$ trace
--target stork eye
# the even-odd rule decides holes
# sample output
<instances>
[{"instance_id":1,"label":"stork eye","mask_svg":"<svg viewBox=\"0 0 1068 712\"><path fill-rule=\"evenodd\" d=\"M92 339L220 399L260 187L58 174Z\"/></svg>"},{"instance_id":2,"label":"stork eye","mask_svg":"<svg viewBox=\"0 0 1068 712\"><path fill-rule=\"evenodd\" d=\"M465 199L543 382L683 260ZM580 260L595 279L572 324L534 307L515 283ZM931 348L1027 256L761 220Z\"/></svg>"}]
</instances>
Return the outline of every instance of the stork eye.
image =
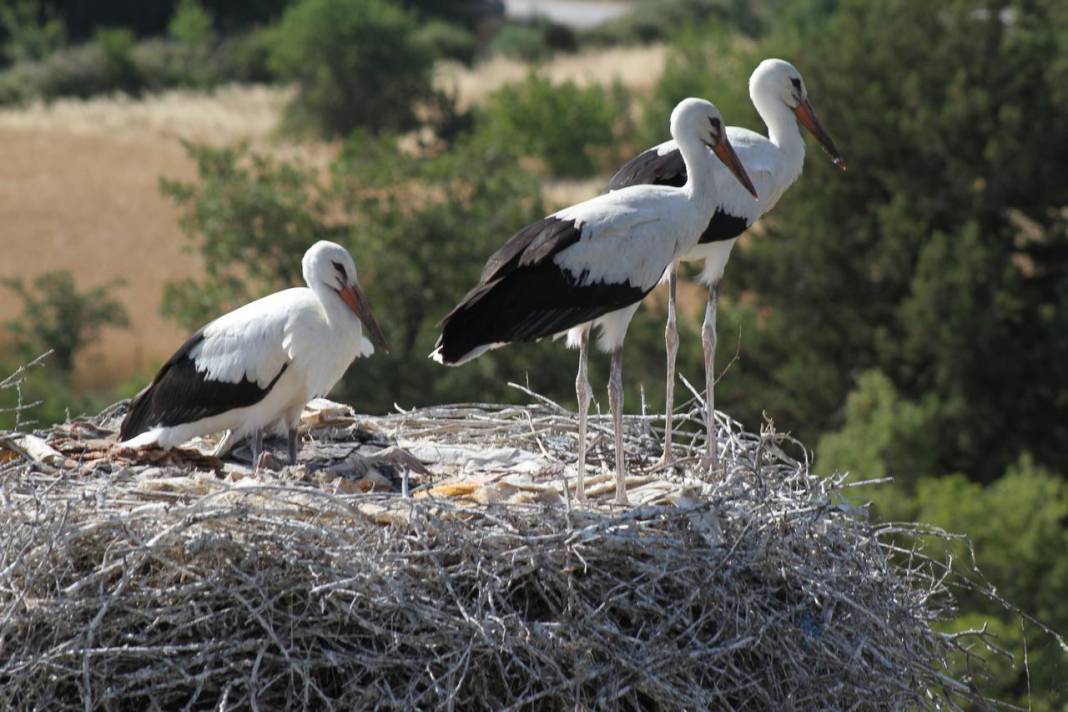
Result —
<instances>
[{"instance_id":1,"label":"stork eye","mask_svg":"<svg viewBox=\"0 0 1068 712\"><path fill-rule=\"evenodd\" d=\"M801 80L795 77L790 80L792 84L796 90L801 91L802 87Z\"/></svg>"},{"instance_id":2,"label":"stork eye","mask_svg":"<svg viewBox=\"0 0 1068 712\"><path fill-rule=\"evenodd\" d=\"M722 127L721 119L714 117L710 117L710 123L713 128L717 133L721 131Z\"/></svg>"},{"instance_id":3,"label":"stork eye","mask_svg":"<svg viewBox=\"0 0 1068 712\"><path fill-rule=\"evenodd\" d=\"M344 265L336 261L332 261L333 266L343 281L347 282L347 273Z\"/></svg>"}]
</instances>

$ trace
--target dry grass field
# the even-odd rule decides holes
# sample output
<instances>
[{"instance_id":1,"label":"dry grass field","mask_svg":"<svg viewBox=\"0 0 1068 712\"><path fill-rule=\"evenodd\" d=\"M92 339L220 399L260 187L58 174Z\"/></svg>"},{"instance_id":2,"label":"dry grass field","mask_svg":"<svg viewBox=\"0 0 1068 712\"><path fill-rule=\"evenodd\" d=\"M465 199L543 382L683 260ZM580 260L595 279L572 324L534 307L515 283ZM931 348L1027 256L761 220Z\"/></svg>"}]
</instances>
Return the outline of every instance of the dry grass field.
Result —
<instances>
[{"instance_id":1,"label":"dry grass field","mask_svg":"<svg viewBox=\"0 0 1068 712\"><path fill-rule=\"evenodd\" d=\"M158 192L159 177L191 179L195 172L180 143L180 138L226 144L244 140L282 152L294 152L315 163L324 162L332 150L327 144L287 144L273 136L288 91L262 87L228 87L208 94L176 91L136 100L119 97L69 101L0 112L0 277L31 277L50 270L71 269L81 289L121 278L126 284L117 293L131 316L131 329L110 332L80 360L75 382L82 387L109 386L153 369L182 340L181 330L158 314L163 283L198 271L198 258L185 251L186 240L177 227L176 211ZM573 79L580 82L620 80L638 90L650 87L660 73L665 52L660 46L566 56L545 65L544 71L555 80ZM439 75L443 85L455 88L461 103L469 106L503 83L526 76L527 65L497 58L473 70L443 67ZM598 181L547 186L549 202L579 199L597 193ZM9 291L0 288L0 324L18 315L19 305Z\"/></svg>"}]
</instances>

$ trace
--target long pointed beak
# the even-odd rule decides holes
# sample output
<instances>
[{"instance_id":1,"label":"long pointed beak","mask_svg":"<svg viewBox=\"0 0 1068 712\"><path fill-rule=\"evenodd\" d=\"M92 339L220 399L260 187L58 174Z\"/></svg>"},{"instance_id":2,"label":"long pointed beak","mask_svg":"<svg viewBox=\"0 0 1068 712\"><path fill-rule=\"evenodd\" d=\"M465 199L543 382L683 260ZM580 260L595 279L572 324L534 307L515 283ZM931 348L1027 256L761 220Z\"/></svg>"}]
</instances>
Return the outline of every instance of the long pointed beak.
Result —
<instances>
[{"instance_id":1,"label":"long pointed beak","mask_svg":"<svg viewBox=\"0 0 1068 712\"><path fill-rule=\"evenodd\" d=\"M742 163L725 135L723 135L718 143L712 148L713 152L735 176L739 181L754 198L760 199Z\"/></svg>"},{"instance_id":2,"label":"long pointed beak","mask_svg":"<svg viewBox=\"0 0 1068 712\"><path fill-rule=\"evenodd\" d=\"M347 285L337 290L340 297L359 319L366 329L372 342L383 349L387 354L391 351L377 322L374 317L369 304L365 296L358 286L352 285Z\"/></svg>"},{"instance_id":3,"label":"long pointed beak","mask_svg":"<svg viewBox=\"0 0 1068 712\"><path fill-rule=\"evenodd\" d=\"M810 102L805 98L794 110L795 115L800 123L816 138L823 148L830 156L834 164L845 172L847 167L833 141L818 119Z\"/></svg>"}]
</instances>

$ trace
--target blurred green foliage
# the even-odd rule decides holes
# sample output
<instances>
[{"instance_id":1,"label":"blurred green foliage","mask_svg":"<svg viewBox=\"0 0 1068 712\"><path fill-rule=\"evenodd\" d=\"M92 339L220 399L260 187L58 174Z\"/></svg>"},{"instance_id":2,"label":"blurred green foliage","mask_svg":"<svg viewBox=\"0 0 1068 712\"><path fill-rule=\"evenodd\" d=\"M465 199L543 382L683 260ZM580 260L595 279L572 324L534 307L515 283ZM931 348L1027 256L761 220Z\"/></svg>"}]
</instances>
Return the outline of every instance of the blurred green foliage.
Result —
<instances>
[{"instance_id":1,"label":"blurred green foliage","mask_svg":"<svg viewBox=\"0 0 1068 712\"><path fill-rule=\"evenodd\" d=\"M96 338L104 327L128 327L128 317L120 302L110 294L122 282L116 282L82 291L78 289L69 270L41 273L28 284L21 278L0 279L0 284L15 294L22 304L23 310L18 318L6 324L19 356L27 361L49 350L53 352L51 359L66 375L73 370L75 354Z\"/></svg>"},{"instance_id":2,"label":"blurred green foliage","mask_svg":"<svg viewBox=\"0 0 1068 712\"><path fill-rule=\"evenodd\" d=\"M526 62L539 62L548 58L555 52L572 52L578 49L578 42L575 34L570 28L553 22L543 17L539 16L522 22L512 21L504 23L494 36L490 46L490 52Z\"/></svg>"},{"instance_id":3,"label":"blurred green foliage","mask_svg":"<svg viewBox=\"0 0 1068 712\"><path fill-rule=\"evenodd\" d=\"M214 37L213 22L211 14L196 0L180 0L168 25L168 33L170 37L180 44L197 47L205 47L210 44Z\"/></svg>"},{"instance_id":4,"label":"blurred green foliage","mask_svg":"<svg viewBox=\"0 0 1068 712\"><path fill-rule=\"evenodd\" d=\"M288 122L294 128L310 128L326 136L343 136L359 126L374 132L409 129L416 125L417 104L430 100L433 93L431 71L434 58L428 47L418 41L415 15L386 0L299 0L288 8L276 31L271 64L280 77L295 80L299 95L289 107Z\"/></svg>"},{"instance_id":5,"label":"blurred green foliage","mask_svg":"<svg viewBox=\"0 0 1068 712\"><path fill-rule=\"evenodd\" d=\"M44 5L36 0L10 0L0 5L0 38L4 38L0 44L0 63L9 62L38 61L64 46L67 40L65 26L61 18L56 16Z\"/></svg>"},{"instance_id":6,"label":"blurred green foliage","mask_svg":"<svg viewBox=\"0 0 1068 712\"><path fill-rule=\"evenodd\" d=\"M467 65L473 65L478 51L478 40L474 32L458 24L438 19L431 19L420 24L416 32L416 41L426 47L432 55L439 58L455 60Z\"/></svg>"},{"instance_id":7,"label":"blurred green foliage","mask_svg":"<svg viewBox=\"0 0 1068 712\"><path fill-rule=\"evenodd\" d=\"M718 27L722 31L739 32L744 35L755 36L761 33L767 24L758 2L751 0L638 0L632 8L620 17L589 29L581 34L582 44L599 45L631 45L673 40L681 33L691 31L695 27ZM776 14L790 7L793 3L772 3Z\"/></svg>"},{"instance_id":8,"label":"blurred green foliage","mask_svg":"<svg viewBox=\"0 0 1068 712\"><path fill-rule=\"evenodd\" d=\"M617 164L619 157L613 150L617 135L625 132L628 120L629 97L619 83L609 87L595 85L581 87L571 81L555 84L546 77L531 72L524 81L506 85L492 94L485 109L487 127L501 142L511 144L522 154L543 159L550 174L567 177L585 177Z\"/></svg>"}]
</instances>

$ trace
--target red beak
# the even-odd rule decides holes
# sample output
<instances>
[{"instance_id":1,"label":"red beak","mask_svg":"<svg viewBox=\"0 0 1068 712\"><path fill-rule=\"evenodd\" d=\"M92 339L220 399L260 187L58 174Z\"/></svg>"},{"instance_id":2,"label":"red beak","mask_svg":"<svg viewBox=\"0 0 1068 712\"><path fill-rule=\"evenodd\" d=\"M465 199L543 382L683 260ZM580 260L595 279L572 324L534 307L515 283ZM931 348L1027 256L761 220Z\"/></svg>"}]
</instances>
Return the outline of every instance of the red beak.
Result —
<instances>
[{"instance_id":1,"label":"red beak","mask_svg":"<svg viewBox=\"0 0 1068 712\"><path fill-rule=\"evenodd\" d=\"M831 158L834 164L844 171L846 170L846 164L837 149L833 141L818 119L810 102L806 99L799 103L794 112L798 120L818 141Z\"/></svg>"},{"instance_id":2,"label":"red beak","mask_svg":"<svg viewBox=\"0 0 1068 712\"><path fill-rule=\"evenodd\" d=\"M759 199L756 191L742 163L725 135L723 135L713 148L713 152L734 175L739 181L754 198Z\"/></svg>"},{"instance_id":3,"label":"red beak","mask_svg":"<svg viewBox=\"0 0 1068 712\"><path fill-rule=\"evenodd\" d=\"M359 319L367 330L371 341L388 353L390 349L380 328L373 315L367 299L357 285L347 285L337 290L340 297Z\"/></svg>"}]
</instances>

